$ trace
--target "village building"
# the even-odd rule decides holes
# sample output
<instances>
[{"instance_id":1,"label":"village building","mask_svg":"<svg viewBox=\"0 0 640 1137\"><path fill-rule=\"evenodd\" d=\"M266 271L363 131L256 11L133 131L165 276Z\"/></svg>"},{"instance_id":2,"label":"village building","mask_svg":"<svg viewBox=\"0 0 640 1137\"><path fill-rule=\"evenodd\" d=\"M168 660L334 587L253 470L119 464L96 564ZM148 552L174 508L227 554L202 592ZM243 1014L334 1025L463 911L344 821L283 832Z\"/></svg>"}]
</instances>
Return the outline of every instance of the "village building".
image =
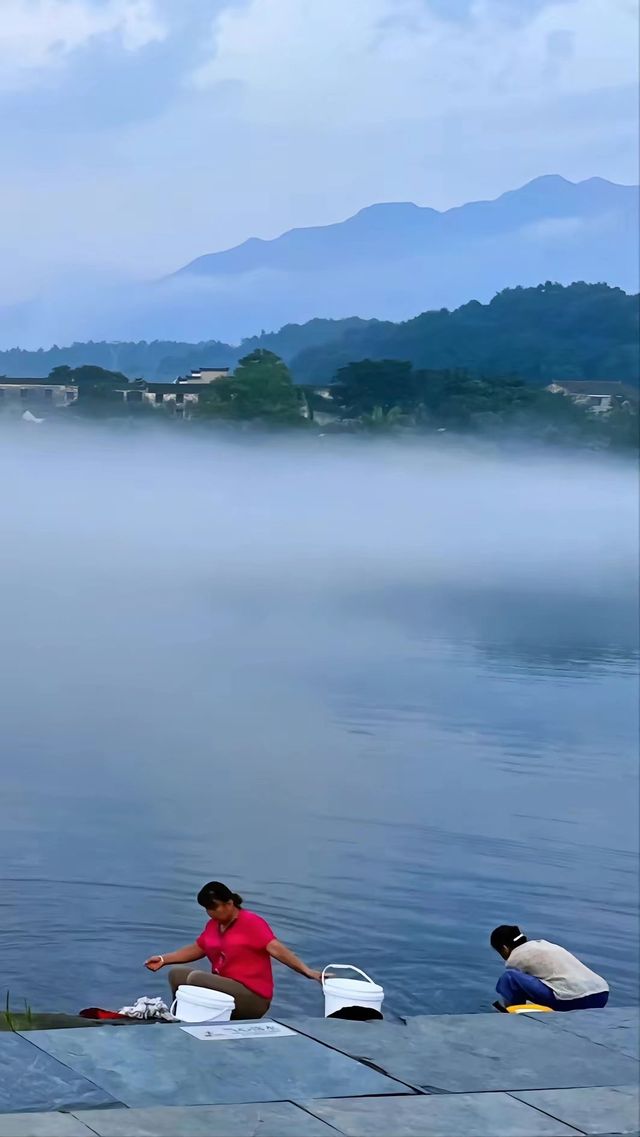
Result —
<instances>
[{"instance_id":1,"label":"village building","mask_svg":"<svg viewBox=\"0 0 640 1137\"><path fill-rule=\"evenodd\" d=\"M597 414L608 413L616 407L630 409L637 407L639 398L638 391L632 387L621 382L609 381L587 381L557 380L548 385L546 389L555 394L562 394L572 399L576 404L581 405Z\"/></svg>"},{"instance_id":2,"label":"village building","mask_svg":"<svg viewBox=\"0 0 640 1137\"><path fill-rule=\"evenodd\" d=\"M52 382L48 377L14 377L0 376L0 405L9 402L18 405L36 403L43 409L46 405L65 406L75 401L77 394L77 386L69 383Z\"/></svg>"}]
</instances>

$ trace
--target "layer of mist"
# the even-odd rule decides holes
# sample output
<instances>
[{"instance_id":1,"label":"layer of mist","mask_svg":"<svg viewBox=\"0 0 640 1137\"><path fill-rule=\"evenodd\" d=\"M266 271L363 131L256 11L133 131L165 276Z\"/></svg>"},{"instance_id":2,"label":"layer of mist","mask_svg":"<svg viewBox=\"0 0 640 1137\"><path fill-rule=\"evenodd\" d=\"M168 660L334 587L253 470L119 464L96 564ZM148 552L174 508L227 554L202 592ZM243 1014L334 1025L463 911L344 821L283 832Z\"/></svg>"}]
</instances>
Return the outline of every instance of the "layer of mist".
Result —
<instances>
[{"instance_id":1,"label":"layer of mist","mask_svg":"<svg viewBox=\"0 0 640 1137\"><path fill-rule=\"evenodd\" d=\"M48 1009L136 996L150 983L136 968L147 953L177 946L199 930L193 892L206 878L229 879L311 963L348 951L390 986L398 1009L411 1005L447 1009L446 962L459 956L469 1010L482 1004L476 985L492 977L485 932L508 915L552 923L542 933L583 931L589 950L628 984L636 817L632 794L638 562L637 473L629 462L548 452L497 453L462 443L433 447L316 439L120 434L95 429L43 431L19 426L0 437L1 498L0 611L3 638L1 850L9 885L2 973L13 990ZM590 913L590 857L615 857L615 862ZM616 909L621 936L599 936L607 895ZM288 977L281 987L292 1008L313 997ZM529 883L516 908L505 889L514 872ZM563 901L560 913L532 883L542 877ZM47 960L42 963L32 938L47 923ZM117 976L107 961L119 957Z\"/></svg>"}]
</instances>

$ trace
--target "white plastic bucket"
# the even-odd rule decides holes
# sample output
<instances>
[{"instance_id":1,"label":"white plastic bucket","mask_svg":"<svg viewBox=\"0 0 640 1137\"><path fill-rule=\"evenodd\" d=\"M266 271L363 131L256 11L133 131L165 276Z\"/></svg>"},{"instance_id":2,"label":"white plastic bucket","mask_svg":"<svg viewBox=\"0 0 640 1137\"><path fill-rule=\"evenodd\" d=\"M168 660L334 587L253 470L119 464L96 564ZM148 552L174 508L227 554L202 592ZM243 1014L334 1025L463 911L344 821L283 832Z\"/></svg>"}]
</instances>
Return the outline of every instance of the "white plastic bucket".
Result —
<instances>
[{"instance_id":1,"label":"white plastic bucket","mask_svg":"<svg viewBox=\"0 0 640 1137\"><path fill-rule=\"evenodd\" d=\"M378 985L358 967L333 963L324 968L322 974L322 985L325 1001L325 1018L345 1007L359 1006L380 1012L384 998L384 988ZM365 979L327 978L326 973L334 970L350 970L356 972Z\"/></svg>"},{"instance_id":2,"label":"white plastic bucket","mask_svg":"<svg viewBox=\"0 0 640 1137\"><path fill-rule=\"evenodd\" d=\"M177 988L176 997L171 1007L171 1012L179 1021L205 1024L229 1021L235 1006L235 999L226 993L194 985L182 985Z\"/></svg>"}]
</instances>

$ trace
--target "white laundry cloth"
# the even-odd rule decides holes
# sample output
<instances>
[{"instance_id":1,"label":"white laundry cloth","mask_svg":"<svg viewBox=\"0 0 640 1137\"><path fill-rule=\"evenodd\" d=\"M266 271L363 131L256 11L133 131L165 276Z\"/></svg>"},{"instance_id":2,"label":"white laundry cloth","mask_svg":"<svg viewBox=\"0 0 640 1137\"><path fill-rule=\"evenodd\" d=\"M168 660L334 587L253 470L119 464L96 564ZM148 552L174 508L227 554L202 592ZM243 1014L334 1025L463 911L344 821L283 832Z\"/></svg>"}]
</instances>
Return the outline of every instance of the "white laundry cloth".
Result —
<instances>
[{"instance_id":1,"label":"white laundry cloth","mask_svg":"<svg viewBox=\"0 0 640 1137\"><path fill-rule=\"evenodd\" d=\"M120 1008L118 1013L125 1016L142 1020L155 1019L159 1019L165 1021L176 1021L174 1017L170 1012L168 1007L160 997L154 998L144 996L139 998L133 1005Z\"/></svg>"}]
</instances>

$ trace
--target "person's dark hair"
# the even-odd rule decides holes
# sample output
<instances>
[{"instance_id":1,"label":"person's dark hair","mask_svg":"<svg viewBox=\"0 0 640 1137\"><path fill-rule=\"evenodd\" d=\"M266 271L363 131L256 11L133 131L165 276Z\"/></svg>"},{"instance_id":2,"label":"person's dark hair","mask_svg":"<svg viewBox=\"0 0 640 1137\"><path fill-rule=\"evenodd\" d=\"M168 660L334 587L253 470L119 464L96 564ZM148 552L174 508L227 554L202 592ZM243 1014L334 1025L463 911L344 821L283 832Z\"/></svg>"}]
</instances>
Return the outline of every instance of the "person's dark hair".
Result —
<instances>
[{"instance_id":1,"label":"person's dark hair","mask_svg":"<svg viewBox=\"0 0 640 1137\"><path fill-rule=\"evenodd\" d=\"M527 938L518 926L512 925L501 925L492 932L490 938L490 943L492 948L499 952L502 947L510 952L515 947L523 943L527 942Z\"/></svg>"},{"instance_id":2,"label":"person's dark hair","mask_svg":"<svg viewBox=\"0 0 640 1137\"><path fill-rule=\"evenodd\" d=\"M216 881L211 881L204 885L199 892L197 898L198 904L205 908L210 907L216 903L223 903L231 901L239 908L243 902L241 896L235 892L233 892L223 883Z\"/></svg>"}]
</instances>

